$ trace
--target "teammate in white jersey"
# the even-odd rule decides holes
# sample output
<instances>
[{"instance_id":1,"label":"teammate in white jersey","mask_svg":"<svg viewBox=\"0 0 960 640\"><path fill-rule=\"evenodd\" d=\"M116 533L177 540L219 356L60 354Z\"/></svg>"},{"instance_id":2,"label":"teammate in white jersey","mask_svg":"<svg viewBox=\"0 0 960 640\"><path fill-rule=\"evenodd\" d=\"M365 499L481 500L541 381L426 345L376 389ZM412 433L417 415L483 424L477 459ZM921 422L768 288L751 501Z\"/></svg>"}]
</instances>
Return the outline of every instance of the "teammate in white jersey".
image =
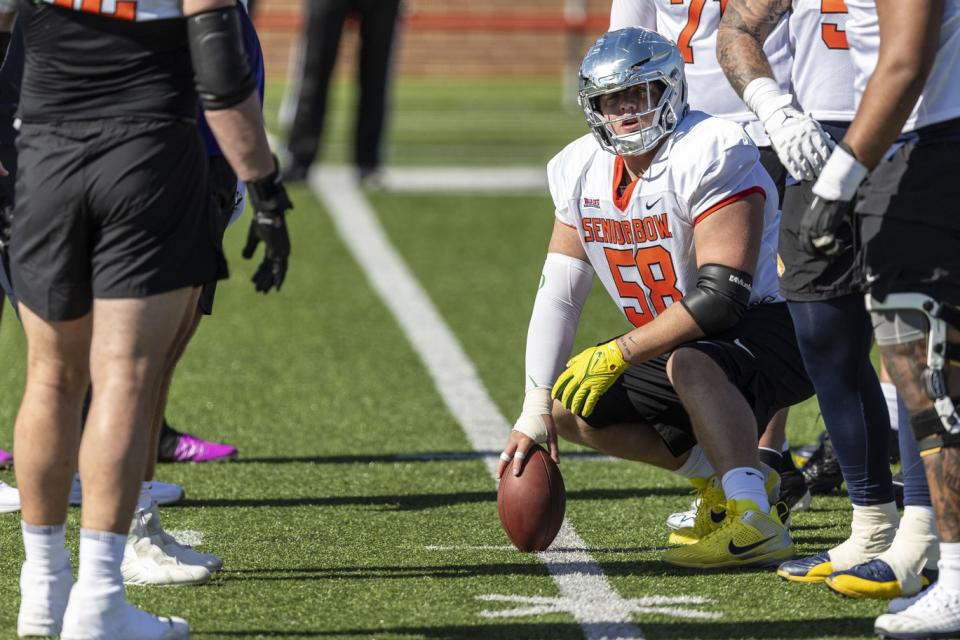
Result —
<instances>
[{"instance_id":1,"label":"teammate in white jersey","mask_svg":"<svg viewBox=\"0 0 960 640\"><path fill-rule=\"evenodd\" d=\"M939 582L914 601L893 600L891 607L897 614L879 616L874 627L880 635L897 638L960 637L960 452L960 416L952 399L960 389L956 375L950 376L950 360L957 360L960 320L960 218L956 215L957 177L960 173L960 66L960 0L931 0L919 4L892 0L846 0L850 13L846 32L855 68L858 109L850 128L829 159L812 190L816 198L804 214L800 229L805 248L812 254L836 255L845 243L840 231L849 220L852 207L868 294L866 300L882 356L905 402L926 468L940 539Z\"/></svg>"},{"instance_id":2,"label":"teammate in white jersey","mask_svg":"<svg viewBox=\"0 0 960 640\"><path fill-rule=\"evenodd\" d=\"M556 219L528 333L526 361L527 392L523 410L504 450L498 472L520 472L524 456L536 442L548 442L552 455L557 456L556 435L622 458L650 463L689 478L715 478L712 490L726 494L726 517L693 545L666 550L662 559L673 565L704 568L766 564L793 556L793 541L767 496L777 496L776 474L761 472L756 452L757 430L779 409L810 397L812 390L801 363L787 309L777 295L774 247L778 217L772 181L759 163L758 151L739 125L687 109L684 64L679 50L665 37L640 27L605 33L588 52L581 66L579 99L593 133L573 142L549 163L548 174ZM566 362L594 272L634 328L626 334L585 351Z\"/></svg>"},{"instance_id":3,"label":"teammate in white jersey","mask_svg":"<svg viewBox=\"0 0 960 640\"><path fill-rule=\"evenodd\" d=\"M807 583L823 582L840 593L856 597L889 598L917 593L928 581L924 569L936 570L937 549L932 510L922 464L912 436L905 428L900 434L906 505L901 528L888 460L889 420L885 399L870 358L873 327L862 303L862 286L849 223L843 230L847 248L832 258L807 253L801 245L800 220L813 199L812 184L833 144L822 129L840 141L854 115L853 66L845 37L846 8L842 1L802 0L730 0L721 23L718 38L718 56L731 84L765 123L790 122L771 131L772 142L795 178L786 188L778 249L783 267L779 289L788 302L806 369L813 381L825 425L833 442L853 506L852 535L844 542L826 552L783 564L777 574L788 580ZM794 52L791 76L795 96L778 88L762 46L768 32L778 27L784 15L789 16L789 33Z\"/></svg>"},{"instance_id":4,"label":"teammate in white jersey","mask_svg":"<svg viewBox=\"0 0 960 640\"><path fill-rule=\"evenodd\" d=\"M644 27L655 31L677 43L685 63L685 72L690 90L689 100L691 108L741 124L760 149L760 161L775 183L779 202L783 195L786 172L780 159L770 146L770 140L761 123L729 85L717 60L716 51L717 30L727 1L707 0L612 0L610 30L632 27ZM803 476L796 468L790 455L785 432L787 413L785 408L773 418L761 437L759 453L761 461L779 470L783 481L780 498L792 508L809 505L810 497ZM791 58L786 21L784 18L770 34L764 46L782 88L789 87ZM679 530L671 534L672 541L690 540L694 533L684 524L696 518L698 511L703 518L713 505L700 499L689 512L672 514L667 525Z\"/></svg>"}]
</instances>

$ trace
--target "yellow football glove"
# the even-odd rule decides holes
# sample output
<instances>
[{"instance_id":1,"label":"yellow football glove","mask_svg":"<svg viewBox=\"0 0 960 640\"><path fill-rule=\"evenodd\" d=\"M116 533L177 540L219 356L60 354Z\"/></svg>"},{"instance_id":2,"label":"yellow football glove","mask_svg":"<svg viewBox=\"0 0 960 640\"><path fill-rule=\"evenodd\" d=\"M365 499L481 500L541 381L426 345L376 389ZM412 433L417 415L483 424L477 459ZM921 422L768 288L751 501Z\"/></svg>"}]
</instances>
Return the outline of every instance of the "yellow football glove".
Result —
<instances>
[{"instance_id":1,"label":"yellow football glove","mask_svg":"<svg viewBox=\"0 0 960 640\"><path fill-rule=\"evenodd\" d=\"M601 395L606 392L629 365L624 359L621 350L614 340L599 346L588 348L568 361L566 370L559 376L552 390L552 396L574 413L585 417L591 414Z\"/></svg>"}]
</instances>

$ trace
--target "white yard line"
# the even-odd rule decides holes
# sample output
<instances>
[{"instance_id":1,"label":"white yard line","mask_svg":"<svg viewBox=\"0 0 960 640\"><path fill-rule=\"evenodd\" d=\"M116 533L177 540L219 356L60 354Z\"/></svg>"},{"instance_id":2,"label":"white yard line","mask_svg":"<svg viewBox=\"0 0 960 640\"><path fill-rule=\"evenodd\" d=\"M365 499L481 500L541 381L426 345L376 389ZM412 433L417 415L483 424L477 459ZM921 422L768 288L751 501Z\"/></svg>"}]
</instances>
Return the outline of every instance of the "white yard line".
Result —
<instances>
[{"instance_id":1,"label":"white yard line","mask_svg":"<svg viewBox=\"0 0 960 640\"><path fill-rule=\"evenodd\" d=\"M511 427L490 398L472 363L443 319L388 239L370 206L355 184L351 170L325 168L311 173L310 184L314 192L324 203L343 241L401 327L425 365L447 407L460 424L474 449L478 451L500 451ZM578 605L572 613L588 640L615 639L643 639L642 633L630 620L633 603L625 600L615 591L569 522L565 521L553 545L562 551L548 551L537 554L547 567L563 598ZM491 477L496 470L497 458L490 454L484 460Z\"/></svg>"}]
</instances>

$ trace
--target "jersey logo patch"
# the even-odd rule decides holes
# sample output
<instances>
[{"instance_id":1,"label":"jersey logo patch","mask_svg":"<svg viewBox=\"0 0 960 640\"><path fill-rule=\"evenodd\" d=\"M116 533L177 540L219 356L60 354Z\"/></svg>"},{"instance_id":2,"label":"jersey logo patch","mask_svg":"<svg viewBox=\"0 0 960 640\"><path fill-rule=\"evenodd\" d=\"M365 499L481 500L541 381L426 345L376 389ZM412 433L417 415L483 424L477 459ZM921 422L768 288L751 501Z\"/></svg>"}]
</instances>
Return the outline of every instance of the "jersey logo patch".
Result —
<instances>
[{"instance_id":1,"label":"jersey logo patch","mask_svg":"<svg viewBox=\"0 0 960 640\"><path fill-rule=\"evenodd\" d=\"M600 209L600 200L597 198L588 198L584 197L583 200L583 208L593 208Z\"/></svg>"}]
</instances>

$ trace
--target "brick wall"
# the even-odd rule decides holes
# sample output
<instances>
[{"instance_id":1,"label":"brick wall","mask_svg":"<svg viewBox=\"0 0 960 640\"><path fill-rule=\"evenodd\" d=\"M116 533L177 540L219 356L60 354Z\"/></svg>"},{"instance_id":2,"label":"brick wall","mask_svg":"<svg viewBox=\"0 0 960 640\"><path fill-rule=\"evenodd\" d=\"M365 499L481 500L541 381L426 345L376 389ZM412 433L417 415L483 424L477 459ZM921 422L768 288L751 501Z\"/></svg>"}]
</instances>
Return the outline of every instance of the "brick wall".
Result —
<instances>
[{"instance_id":1,"label":"brick wall","mask_svg":"<svg viewBox=\"0 0 960 640\"><path fill-rule=\"evenodd\" d=\"M607 25L610 0L586 0L586 14L578 21L564 15L564 0L404 0L404 11L396 53L397 72L402 75L463 76L520 76L561 74L572 47L581 55ZM285 74L299 38L305 0L256 0L255 19L263 45L269 74L276 76ZM342 43L337 73L352 73L354 54L357 46L356 25L348 23Z\"/></svg>"}]
</instances>

